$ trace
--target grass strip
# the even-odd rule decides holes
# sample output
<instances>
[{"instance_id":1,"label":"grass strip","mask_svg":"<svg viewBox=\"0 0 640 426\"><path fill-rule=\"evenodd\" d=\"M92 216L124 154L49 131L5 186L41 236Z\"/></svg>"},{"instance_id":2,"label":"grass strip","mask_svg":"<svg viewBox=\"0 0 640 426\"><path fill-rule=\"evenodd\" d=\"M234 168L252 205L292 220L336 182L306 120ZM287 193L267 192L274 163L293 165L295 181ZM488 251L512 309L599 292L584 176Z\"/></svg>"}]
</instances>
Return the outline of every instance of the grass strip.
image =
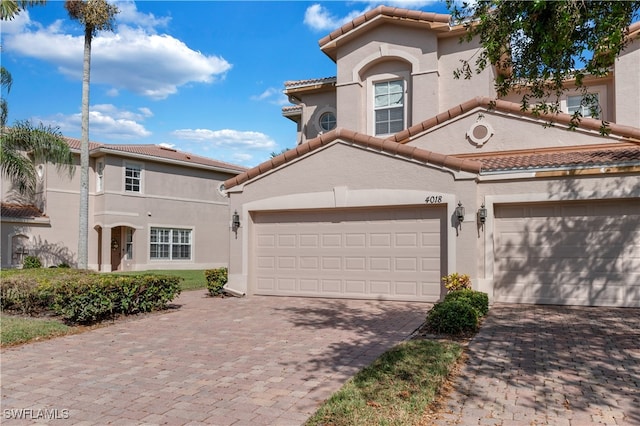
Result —
<instances>
[{"instance_id":1,"label":"grass strip","mask_svg":"<svg viewBox=\"0 0 640 426\"><path fill-rule=\"evenodd\" d=\"M75 332L75 328L66 325L57 320L48 320L37 318L27 318L10 316L2 314L0 317L0 344L4 347L18 344L38 339L44 339L69 334Z\"/></svg>"},{"instance_id":2,"label":"grass strip","mask_svg":"<svg viewBox=\"0 0 640 426\"><path fill-rule=\"evenodd\" d=\"M362 370L329 398L305 424L310 425L324 425L341 426L361 424L374 425L413 425L419 423L425 411L438 395L438 391L463 352L462 347L454 342L425 340L423 339L404 342L383 354L369 366Z\"/></svg>"}]
</instances>

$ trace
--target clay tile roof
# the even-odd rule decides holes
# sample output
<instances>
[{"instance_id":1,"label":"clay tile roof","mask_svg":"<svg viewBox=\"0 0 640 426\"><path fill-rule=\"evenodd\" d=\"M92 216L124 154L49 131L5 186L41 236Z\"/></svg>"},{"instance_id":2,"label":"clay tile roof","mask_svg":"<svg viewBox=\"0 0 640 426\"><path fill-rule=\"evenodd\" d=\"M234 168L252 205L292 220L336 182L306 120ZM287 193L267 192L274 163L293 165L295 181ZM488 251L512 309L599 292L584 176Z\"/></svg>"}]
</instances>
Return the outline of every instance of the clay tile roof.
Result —
<instances>
[{"instance_id":1,"label":"clay tile roof","mask_svg":"<svg viewBox=\"0 0 640 426\"><path fill-rule=\"evenodd\" d=\"M246 170L244 167L212 159L166 147L160 145L148 144L123 144L121 145L90 142L89 149L94 152L98 150L113 151L144 156L160 159L179 161L188 163L233 171L240 173ZM64 137L72 150L79 150L81 142L79 139Z\"/></svg>"},{"instance_id":2,"label":"clay tile roof","mask_svg":"<svg viewBox=\"0 0 640 426\"><path fill-rule=\"evenodd\" d=\"M337 128L327 133L323 134L281 154L245 172L225 181L224 188L229 189L246 182L260 175L322 147L328 145L338 139L356 145L424 163L472 173L480 173L482 163L474 160L439 154L433 152L387 140L382 139L341 128Z\"/></svg>"},{"instance_id":3,"label":"clay tile roof","mask_svg":"<svg viewBox=\"0 0 640 426\"><path fill-rule=\"evenodd\" d=\"M403 20L409 20L433 24L437 23L444 24L449 24L451 16L447 14L441 14L384 6L380 6L371 10L340 27L318 41L321 48L329 43L359 27L371 21L380 17L385 17Z\"/></svg>"},{"instance_id":4,"label":"clay tile roof","mask_svg":"<svg viewBox=\"0 0 640 426\"><path fill-rule=\"evenodd\" d=\"M32 205L22 205L14 203L7 203L1 202L1 211L0 215L3 217L24 219L42 217L46 217L39 209Z\"/></svg>"},{"instance_id":5,"label":"clay tile roof","mask_svg":"<svg viewBox=\"0 0 640 426\"><path fill-rule=\"evenodd\" d=\"M571 115L563 113L553 114L540 114L536 115L530 112L521 110L521 104L498 99L493 99L486 97L477 97L458 105L446 111L413 126L390 137L389 140L404 144L411 141L415 137L427 130L464 114L478 107L513 115L524 116L560 124L568 124L571 119ZM640 128L616 124L617 123L609 123L610 134L631 140L640 141ZM599 131L602 124L601 120L590 118L582 118L577 128L592 131Z\"/></svg>"},{"instance_id":6,"label":"clay tile roof","mask_svg":"<svg viewBox=\"0 0 640 426\"><path fill-rule=\"evenodd\" d=\"M518 171L535 170L554 168L597 167L609 167L640 166L640 145L632 143L616 143L587 146L552 148L476 154L461 154L456 157L464 159L471 159L482 163L482 172Z\"/></svg>"},{"instance_id":7,"label":"clay tile roof","mask_svg":"<svg viewBox=\"0 0 640 426\"><path fill-rule=\"evenodd\" d=\"M286 89L296 88L308 86L313 86L327 84L331 85L336 83L336 78L334 75L333 77L329 77L310 79L301 80L293 81L285 81L284 85Z\"/></svg>"}]
</instances>

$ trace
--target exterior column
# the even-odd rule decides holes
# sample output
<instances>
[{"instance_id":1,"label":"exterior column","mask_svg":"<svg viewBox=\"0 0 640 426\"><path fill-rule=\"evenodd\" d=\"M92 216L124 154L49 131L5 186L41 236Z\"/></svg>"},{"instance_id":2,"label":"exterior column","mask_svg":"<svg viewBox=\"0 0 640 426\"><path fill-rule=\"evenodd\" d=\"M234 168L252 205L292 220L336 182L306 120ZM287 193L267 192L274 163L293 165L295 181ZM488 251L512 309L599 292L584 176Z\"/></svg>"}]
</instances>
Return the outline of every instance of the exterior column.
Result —
<instances>
[{"instance_id":1,"label":"exterior column","mask_svg":"<svg viewBox=\"0 0 640 426\"><path fill-rule=\"evenodd\" d=\"M112 272L111 259L111 227L102 227L100 248L101 248L100 268L100 272Z\"/></svg>"}]
</instances>

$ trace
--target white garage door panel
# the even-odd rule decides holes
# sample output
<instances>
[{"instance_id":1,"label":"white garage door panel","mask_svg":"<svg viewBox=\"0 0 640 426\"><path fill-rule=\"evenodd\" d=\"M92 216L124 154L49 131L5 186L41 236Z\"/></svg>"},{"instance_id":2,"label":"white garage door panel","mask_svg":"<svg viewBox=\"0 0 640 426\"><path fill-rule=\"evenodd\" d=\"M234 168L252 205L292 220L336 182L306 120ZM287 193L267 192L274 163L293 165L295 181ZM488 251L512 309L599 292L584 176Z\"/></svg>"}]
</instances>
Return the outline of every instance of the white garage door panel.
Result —
<instances>
[{"instance_id":1,"label":"white garage door panel","mask_svg":"<svg viewBox=\"0 0 640 426\"><path fill-rule=\"evenodd\" d=\"M447 253L441 238L441 227L445 226L445 207L420 206L408 208L386 209L341 209L318 212L266 212L254 213L254 251L252 259L252 280L256 294L293 295L435 301L440 298L440 281L442 264L441 251Z\"/></svg>"},{"instance_id":2,"label":"white garage door panel","mask_svg":"<svg viewBox=\"0 0 640 426\"><path fill-rule=\"evenodd\" d=\"M495 206L495 281L494 296L497 301L507 302L613 306L640 306L640 200L618 200L614 202L577 202Z\"/></svg>"}]
</instances>

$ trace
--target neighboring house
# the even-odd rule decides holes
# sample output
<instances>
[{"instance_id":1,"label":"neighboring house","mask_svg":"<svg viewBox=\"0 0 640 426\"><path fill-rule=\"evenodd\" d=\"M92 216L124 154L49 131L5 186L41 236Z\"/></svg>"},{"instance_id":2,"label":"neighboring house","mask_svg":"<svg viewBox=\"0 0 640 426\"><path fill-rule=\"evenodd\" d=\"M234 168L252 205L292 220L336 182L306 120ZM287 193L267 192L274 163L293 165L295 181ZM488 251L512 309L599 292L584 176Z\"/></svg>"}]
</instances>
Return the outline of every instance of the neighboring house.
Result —
<instances>
[{"instance_id":1,"label":"neighboring house","mask_svg":"<svg viewBox=\"0 0 640 426\"><path fill-rule=\"evenodd\" d=\"M165 269L202 269L226 266L228 262L228 239L231 218L227 197L219 190L222 182L244 171L242 167L156 145L114 145L90 143L89 219L89 242L88 265L90 269L102 271ZM2 201L1 260L2 268L19 267L25 255L37 255L47 267L65 263L75 267L77 263L80 173L79 166L79 139L66 138L76 158L76 172L72 178L58 173L52 164L37 164L39 181L36 199L31 205L25 205L25 200L15 200L5 182Z\"/></svg>"},{"instance_id":2,"label":"neighboring house","mask_svg":"<svg viewBox=\"0 0 640 426\"><path fill-rule=\"evenodd\" d=\"M609 77L587 81L598 94L601 107L600 119L583 118L575 131L568 130L569 115L580 101L571 93L560 101L565 113L540 117L521 111L518 96L496 99L491 68L469 80L454 80L453 71L463 59L471 59L479 45L458 43L462 28L449 26L449 16L379 6L320 40L320 48L337 64L337 77L288 82L284 91L295 105L283 108L283 115L297 123L299 146L224 182L232 210L239 212L240 226L230 238L229 291L241 294L285 295L437 302L445 293L440 277L455 272L470 274L475 289L488 292L493 301L509 302L640 307L640 22L629 27L634 42L622 53ZM611 124L608 137L599 133L602 118Z\"/></svg>"}]
</instances>

